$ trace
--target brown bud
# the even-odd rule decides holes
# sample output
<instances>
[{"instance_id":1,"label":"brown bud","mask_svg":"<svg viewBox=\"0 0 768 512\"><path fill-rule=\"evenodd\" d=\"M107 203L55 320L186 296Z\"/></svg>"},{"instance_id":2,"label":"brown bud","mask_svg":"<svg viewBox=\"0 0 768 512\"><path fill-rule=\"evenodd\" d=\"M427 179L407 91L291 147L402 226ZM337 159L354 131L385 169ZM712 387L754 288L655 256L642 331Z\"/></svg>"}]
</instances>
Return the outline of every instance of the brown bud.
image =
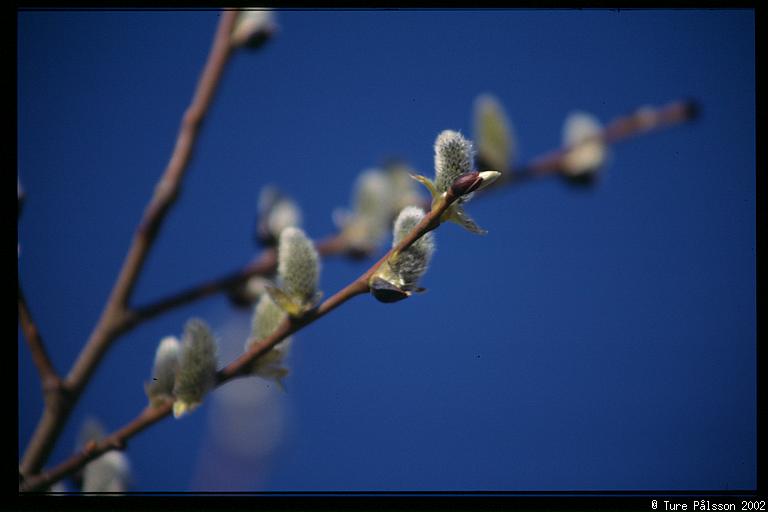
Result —
<instances>
[{"instance_id":1,"label":"brown bud","mask_svg":"<svg viewBox=\"0 0 768 512\"><path fill-rule=\"evenodd\" d=\"M408 298L412 294L379 277L376 277L371 281L370 288L372 295L381 302L386 303L390 303L399 301Z\"/></svg>"},{"instance_id":2,"label":"brown bud","mask_svg":"<svg viewBox=\"0 0 768 512\"><path fill-rule=\"evenodd\" d=\"M481 184L483 180L480 176L480 173L476 171L462 174L454 181L451 187L452 192L458 197L469 194L478 188Z\"/></svg>"}]
</instances>

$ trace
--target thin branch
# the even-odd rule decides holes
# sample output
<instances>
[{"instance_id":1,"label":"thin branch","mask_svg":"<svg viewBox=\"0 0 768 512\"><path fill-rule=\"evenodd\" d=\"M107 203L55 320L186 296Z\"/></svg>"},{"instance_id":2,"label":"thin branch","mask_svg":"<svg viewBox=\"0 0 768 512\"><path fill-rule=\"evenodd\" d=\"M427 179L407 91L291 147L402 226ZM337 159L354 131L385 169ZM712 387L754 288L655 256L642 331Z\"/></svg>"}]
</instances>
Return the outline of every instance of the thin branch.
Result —
<instances>
[{"instance_id":1,"label":"thin branch","mask_svg":"<svg viewBox=\"0 0 768 512\"><path fill-rule=\"evenodd\" d=\"M441 201L437 203L400 243L391 249L365 272L355 280L302 317L293 319L289 317L269 336L251 345L248 351L217 372L215 386L218 387L235 378L247 376L254 361L263 356L278 343L290 335L300 330L326 315L352 298L368 292L370 278L381 265L394 254L403 251L428 232L437 228L440 224L440 217L458 197L450 189ZM128 440L153 424L170 415L172 408L172 402L168 401L156 407L147 407L129 423L100 441L89 443L79 452L50 470L30 477L22 481L19 488L20 492L44 491L54 483L80 469L87 463L108 451L115 449L124 449Z\"/></svg>"},{"instance_id":2,"label":"thin branch","mask_svg":"<svg viewBox=\"0 0 768 512\"><path fill-rule=\"evenodd\" d=\"M450 190L446 197L434 207L401 243L391 249L362 275L325 301L316 309L299 319L287 319L269 336L252 344L249 350L216 373L216 386L222 385L230 380L248 375L253 362L261 357L282 340L329 313L352 298L369 291L369 281L374 272L393 254L403 250L440 224L440 216L457 198ZM50 470L28 478L20 484L20 491L39 491L81 468L91 460L112 449L123 449L130 438L169 415L172 410L172 403L168 402L157 407L148 407L129 423L101 441L87 445L82 451ZM131 326L178 306L215 293L228 290L252 276L274 272L275 258L274 251L265 251L259 258L241 270L193 287L135 310L125 325ZM695 104L687 101L677 101L656 109L645 109L612 121L597 137L610 144L638 135L692 119L696 112ZM509 173L492 188L500 189L499 182L506 185L517 184L526 179L561 172L563 158L571 148L566 147L550 152L513 172ZM324 255L339 254L347 250L343 238L337 235L326 240L327 245L318 244L319 252Z\"/></svg>"},{"instance_id":3,"label":"thin branch","mask_svg":"<svg viewBox=\"0 0 768 512\"><path fill-rule=\"evenodd\" d=\"M33 361L38 371L40 378L42 387L47 399L52 396L52 392L54 392L60 388L62 382L60 377L56 371L46 349L42 338L36 324L33 320L20 285L18 286L18 309L19 321L32 356Z\"/></svg>"},{"instance_id":4,"label":"thin branch","mask_svg":"<svg viewBox=\"0 0 768 512\"><path fill-rule=\"evenodd\" d=\"M177 196L182 178L192 155L198 132L212 100L232 50L229 39L237 15L237 11L223 11L205 67L199 80L192 102L184 115L171 158L143 215L116 281L102 313L87 342L65 380L65 385L70 393L70 400L62 407L54 411L47 406L26 449L20 465L20 473L25 474L37 473L49 455L54 443L74 406L96 367L111 344L127 327L129 301L151 247L166 215Z\"/></svg>"},{"instance_id":5,"label":"thin branch","mask_svg":"<svg viewBox=\"0 0 768 512\"><path fill-rule=\"evenodd\" d=\"M618 142L692 120L698 115L698 106L693 100L677 100L657 108L648 107L640 109L629 115L617 117L606 125L607 126L595 137L607 144L614 144ZM501 178L491 187L485 190L500 190L503 185L515 185L532 178L556 174L562 171L564 159L572 147L562 147L535 158L528 164L503 174Z\"/></svg>"},{"instance_id":6,"label":"thin branch","mask_svg":"<svg viewBox=\"0 0 768 512\"><path fill-rule=\"evenodd\" d=\"M256 275L267 276L275 272L277 266L276 251L272 248L264 250L259 257L241 269L198 284L145 305L134 308L129 314L128 328L132 327L182 305L222 292L231 291L251 277ZM314 243L319 254L324 257L346 253L348 247L345 237L340 233Z\"/></svg>"},{"instance_id":7,"label":"thin branch","mask_svg":"<svg viewBox=\"0 0 768 512\"><path fill-rule=\"evenodd\" d=\"M267 276L274 273L276 264L274 250L267 249L258 258L239 270L203 282L140 307L129 313L128 327L132 327L172 309L218 293L230 291L254 275ZM648 109L640 110L628 116L619 117L610 122L599 136L603 140L609 145L629 138L691 120L696 114L696 104L690 101L681 100L670 103L658 109ZM505 186L516 186L529 179L554 174L561 171L563 159L570 148L556 149L534 159L529 164L503 174L495 184L479 193L481 197L489 190L500 190ZM351 253L343 235L339 233L331 236L315 244L320 256L348 254L353 257L360 258L368 255L357 253Z\"/></svg>"}]
</instances>

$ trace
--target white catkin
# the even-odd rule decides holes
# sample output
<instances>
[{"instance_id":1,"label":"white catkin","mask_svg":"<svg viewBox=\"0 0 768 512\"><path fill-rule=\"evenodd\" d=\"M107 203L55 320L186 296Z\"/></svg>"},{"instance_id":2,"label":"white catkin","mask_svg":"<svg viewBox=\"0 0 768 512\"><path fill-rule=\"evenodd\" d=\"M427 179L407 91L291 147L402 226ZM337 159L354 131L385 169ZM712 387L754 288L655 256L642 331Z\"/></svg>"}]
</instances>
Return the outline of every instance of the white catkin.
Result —
<instances>
[{"instance_id":1,"label":"white catkin","mask_svg":"<svg viewBox=\"0 0 768 512\"><path fill-rule=\"evenodd\" d=\"M152 375L152 379L147 386L147 394L151 400L166 396L172 396L175 382L175 377L179 366L180 346L179 340L173 336L169 336L162 339L156 351L153 367Z\"/></svg>"},{"instance_id":2,"label":"white catkin","mask_svg":"<svg viewBox=\"0 0 768 512\"><path fill-rule=\"evenodd\" d=\"M294 227L288 227L281 232L278 245L278 276L281 286L285 292L293 300L304 305L309 303L313 300L317 290L320 270L318 254L312 242L301 229Z\"/></svg>"},{"instance_id":3,"label":"white catkin","mask_svg":"<svg viewBox=\"0 0 768 512\"><path fill-rule=\"evenodd\" d=\"M474 152L472 143L456 131L448 130L444 130L437 137L434 148L435 152L434 160L435 162L435 186L438 192L445 192L450 188L456 178L465 173L472 171L473 166Z\"/></svg>"},{"instance_id":4,"label":"white catkin","mask_svg":"<svg viewBox=\"0 0 768 512\"><path fill-rule=\"evenodd\" d=\"M266 9L250 10L239 11L235 26L231 34L230 40L233 46L237 46L251 44L257 44L260 39L268 37L275 27L274 18L274 12Z\"/></svg>"},{"instance_id":5,"label":"white catkin","mask_svg":"<svg viewBox=\"0 0 768 512\"><path fill-rule=\"evenodd\" d=\"M217 346L213 335L208 327L202 320L193 319L186 322L180 356L179 367L175 382L174 393L180 405L178 409L182 413L200 403L205 395L214 385L217 362Z\"/></svg>"},{"instance_id":6,"label":"white catkin","mask_svg":"<svg viewBox=\"0 0 768 512\"><path fill-rule=\"evenodd\" d=\"M435 248L434 233L428 232L420 238L404 251L398 255L393 265L393 271L400 276L405 284L415 284L422 275L426 272ZM403 209L398 216L394 224L393 237L393 247L402 241L425 216L424 212L420 207L411 206Z\"/></svg>"}]
</instances>

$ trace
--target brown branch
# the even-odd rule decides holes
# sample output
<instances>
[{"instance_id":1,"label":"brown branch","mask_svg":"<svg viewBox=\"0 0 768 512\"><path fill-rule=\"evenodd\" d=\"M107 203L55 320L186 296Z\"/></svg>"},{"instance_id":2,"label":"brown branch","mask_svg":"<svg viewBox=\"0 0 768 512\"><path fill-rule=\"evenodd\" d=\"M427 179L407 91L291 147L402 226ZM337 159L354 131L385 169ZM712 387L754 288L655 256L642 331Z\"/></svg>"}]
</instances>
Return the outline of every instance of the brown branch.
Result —
<instances>
[{"instance_id":1,"label":"brown branch","mask_svg":"<svg viewBox=\"0 0 768 512\"><path fill-rule=\"evenodd\" d=\"M248 375L253 362L266 353L282 340L329 313L352 298L369 291L369 281L374 272L394 253L402 251L428 232L439 226L442 213L458 198L450 190L444 200L438 203L412 231L409 235L354 281L322 303L318 308L298 319L287 319L269 336L252 344L249 350L216 373L216 387L233 379ZM53 469L26 479L20 483L20 491L40 491L66 476L73 473L98 456L112 449L123 449L128 439L169 415L173 404L168 402L155 408L148 407L132 421L100 442L91 444ZM266 274L274 271L275 255L272 249L241 270L193 287L135 310L127 325L132 326L175 307L218 292L230 289L253 275ZM644 109L627 116L616 118L597 136L607 144L612 144L645 133L693 119L697 112L696 104L688 101L677 101L656 109ZM561 171L563 158L571 148L565 147L536 158L528 165L506 174L498 183L507 185L520 183L526 179L553 174ZM342 235L336 235L316 245L322 255L340 254L347 250Z\"/></svg>"},{"instance_id":2,"label":"brown branch","mask_svg":"<svg viewBox=\"0 0 768 512\"><path fill-rule=\"evenodd\" d=\"M129 314L128 326L132 327L176 307L222 292L227 292L242 284L249 278L256 275L266 276L274 272L276 263L274 250L265 250L259 257L241 269L198 284L137 308ZM641 110L627 116L619 117L610 122L599 136L608 144L612 144L639 135L691 120L695 116L696 110L695 102L687 101L675 101L655 110L651 109ZM503 186L515 186L529 179L554 174L561 171L563 159L570 148L558 148L534 159L527 165L506 173L491 187L480 192L480 197L490 190L501 190ZM351 257L360 258L368 255L350 251L341 232L317 243L316 246L321 256L326 256L347 254ZM429 208L429 201L425 201L425 206Z\"/></svg>"},{"instance_id":3,"label":"brown branch","mask_svg":"<svg viewBox=\"0 0 768 512\"><path fill-rule=\"evenodd\" d=\"M56 395L61 389L62 380L56 371L46 349L42 338L36 324L33 320L20 285L18 286L18 309L19 321L30 351L32 356L33 361L38 371L46 400L55 400Z\"/></svg>"},{"instance_id":4,"label":"brown branch","mask_svg":"<svg viewBox=\"0 0 768 512\"><path fill-rule=\"evenodd\" d=\"M52 484L77 471L106 452L115 449L124 450L128 440L155 423L161 420L171 412L172 402L167 402L156 407L147 407L135 418L130 422L110 435L98 441L90 441L78 452L65 461L49 471L45 471L41 473L25 479L20 483L19 492L27 492L46 491Z\"/></svg>"},{"instance_id":5,"label":"brown branch","mask_svg":"<svg viewBox=\"0 0 768 512\"><path fill-rule=\"evenodd\" d=\"M656 108L646 108L640 109L629 115L616 118L609 123L596 138L607 144L613 144L640 135L662 129L694 119L698 113L698 105L692 100L678 100ZM515 185L530 179L560 173L562 169L564 159L571 147L562 147L535 158L528 164L503 174L497 182L486 190L500 190L502 185Z\"/></svg>"},{"instance_id":6,"label":"brown branch","mask_svg":"<svg viewBox=\"0 0 768 512\"><path fill-rule=\"evenodd\" d=\"M198 82L194 96L189 107L184 115L171 158L143 215L116 281L102 313L87 342L64 381L71 399L55 410L46 407L20 463L20 472L25 475L37 473L49 455L54 443L74 406L96 367L113 341L128 328L128 304L151 247L166 215L177 196L182 178L192 155L198 132L212 100L231 52L229 38L237 15L237 11L223 11L205 67Z\"/></svg>"},{"instance_id":7,"label":"brown branch","mask_svg":"<svg viewBox=\"0 0 768 512\"><path fill-rule=\"evenodd\" d=\"M293 319L289 317L269 336L256 342L242 355L217 372L215 387L220 386L231 380L248 375L254 361L263 356L280 341L326 315L350 299L369 291L369 280L376 270L391 256L404 250L425 234L439 226L441 216L459 197L449 190L441 201L437 203L400 243L391 249L365 272L355 280L302 317ZM104 439L88 444L79 452L50 470L24 479L19 486L20 492L44 491L56 482L80 469L86 464L109 450L125 448L128 440L153 424L170 415L172 408L172 402L168 401L159 406L146 408L130 422Z\"/></svg>"},{"instance_id":8,"label":"brown branch","mask_svg":"<svg viewBox=\"0 0 768 512\"><path fill-rule=\"evenodd\" d=\"M274 273L277 267L276 252L272 247L263 251L260 256L241 269L198 284L179 292L174 293L143 306L137 307L130 312L127 324L129 328L155 317L167 311L186 304L218 293L231 291L251 277L256 275L268 276ZM314 243L320 256L331 256L345 253L348 249L345 237L340 233Z\"/></svg>"}]
</instances>

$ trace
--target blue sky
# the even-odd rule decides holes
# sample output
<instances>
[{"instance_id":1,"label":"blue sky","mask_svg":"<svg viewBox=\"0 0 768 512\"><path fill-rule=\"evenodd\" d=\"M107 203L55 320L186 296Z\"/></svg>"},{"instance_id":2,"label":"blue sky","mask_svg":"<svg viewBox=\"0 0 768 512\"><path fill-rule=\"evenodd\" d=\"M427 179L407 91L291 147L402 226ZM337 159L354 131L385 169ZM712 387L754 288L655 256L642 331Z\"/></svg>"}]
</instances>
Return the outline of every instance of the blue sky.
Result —
<instances>
[{"instance_id":1,"label":"blue sky","mask_svg":"<svg viewBox=\"0 0 768 512\"><path fill-rule=\"evenodd\" d=\"M559 145L563 120L571 110L587 110L604 122L642 106L693 96L703 105L697 122L619 143L595 186L577 189L550 177L471 201L467 210L490 234L479 238L451 224L439 228L435 258L423 281L429 292L389 306L360 296L295 336L286 394L256 378L227 384L189 417L165 420L128 444L134 490L565 490L748 489L756 486L755 139L754 11L681 10L279 11L279 34L259 52L238 52L231 61L204 126L178 202L169 215L136 289L137 304L238 268L259 253L251 238L260 186L274 183L302 205L305 232L317 239L335 232L331 211L348 205L355 176L392 155L404 158L421 173L432 175L434 137L446 128L472 136L472 104L477 94L492 92L502 102L516 130L521 163ZM143 210L171 152L179 123L205 60L218 15L211 11L125 12L18 12L18 176L28 198L19 224L19 279L59 372L68 370L98 317ZM60 462L74 449L78 431L87 417L97 417L110 431L130 420L146 404L143 388L159 338L180 332L188 317L205 318L222 340L222 364L238 355L247 333L249 315L219 296L191 304L138 327L112 347L72 416L49 462ZM39 417L42 401L35 369L19 333L19 451L23 449ZM369 263L333 258L324 261L320 285L328 296L359 275Z\"/></svg>"}]
</instances>

